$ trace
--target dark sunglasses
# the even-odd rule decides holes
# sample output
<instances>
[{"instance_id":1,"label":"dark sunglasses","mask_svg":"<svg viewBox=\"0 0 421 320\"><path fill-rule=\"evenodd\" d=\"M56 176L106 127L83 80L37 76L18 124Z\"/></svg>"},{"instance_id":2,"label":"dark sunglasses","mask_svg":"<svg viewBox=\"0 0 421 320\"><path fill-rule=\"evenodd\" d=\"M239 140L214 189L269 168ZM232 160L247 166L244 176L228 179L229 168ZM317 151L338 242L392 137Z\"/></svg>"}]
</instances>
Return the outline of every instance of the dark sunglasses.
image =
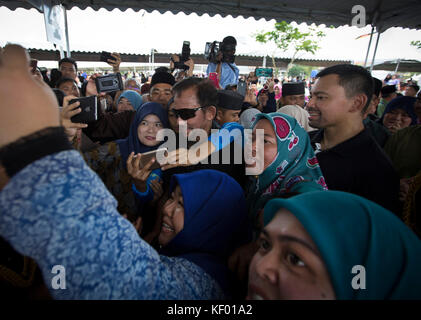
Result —
<instances>
[{"instance_id":1,"label":"dark sunglasses","mask_svg":"<svg viewBox=\"0 0 421 320\"><path fill-rule=\"evenodd\" d=\"M187 120L192 118L195 117L196 111L197 111L204 108L202 107L199 107L191 109L186 108L180 109L172 109L171 112L173 112L176 118L180 118L179 117L184 120Z\"/></svg>"}]
</instances>

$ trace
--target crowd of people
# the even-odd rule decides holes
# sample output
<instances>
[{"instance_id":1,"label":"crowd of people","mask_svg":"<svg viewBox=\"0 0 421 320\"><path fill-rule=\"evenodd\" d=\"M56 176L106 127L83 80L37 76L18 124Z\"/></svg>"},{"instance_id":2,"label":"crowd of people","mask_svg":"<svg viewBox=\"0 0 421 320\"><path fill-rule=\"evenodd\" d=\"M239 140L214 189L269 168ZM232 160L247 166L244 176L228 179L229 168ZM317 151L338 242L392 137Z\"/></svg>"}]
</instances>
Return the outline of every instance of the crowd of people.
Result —
<instances>
[{"instance_id":1,"label":"crowd of people","mask_svg":"<svg viewBox=\"0 0 421 320\"><path fill-rule=\"evenodd\" d=\"M102 75L96 74L78 80L78 62L70 58L60 59L57 69L47 75L30 66L30 58L25 49L17 45L8 45L0 52L0 289L3 297L32 299L421 299L421 190L421 93L416 83L407 84L402 97L396 84L373 78L365 68L350 64L336 65L320 70L311 88L311 96L306 98L304 82L283 82L270 78L260 90L256 90L257 78L253 72L245 77L246 87L244 94L239 93L239 70L234 61L236 40L232 37L225 37L217 60L209 64L206 78L194 77L194 60L184 61L185 68L177 70L181 58L173 55L169 67L157 68L150 80L123 76L123 90L102 92L94 81ZM97 119L81 122L71 120L83 112L78 98L96 96ZM114 52L108 62L116 75L120 73L121 55ZM159 150L163 150L167 162L158 161ZM63 267L65 276L53 271L55 266Z\"/></svg>"}]
</instances>

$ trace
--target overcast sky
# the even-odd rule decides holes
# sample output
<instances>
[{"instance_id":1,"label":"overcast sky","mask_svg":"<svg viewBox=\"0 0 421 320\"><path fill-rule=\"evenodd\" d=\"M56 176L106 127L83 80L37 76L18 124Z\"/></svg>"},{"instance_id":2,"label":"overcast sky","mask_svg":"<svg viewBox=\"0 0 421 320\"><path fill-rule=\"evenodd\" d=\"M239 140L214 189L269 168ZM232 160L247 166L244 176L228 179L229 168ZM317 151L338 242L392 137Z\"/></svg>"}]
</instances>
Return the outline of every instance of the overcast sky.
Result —
<instances>
[{"instance_id":1,"label":"overcast sky","mask_svg":"<svg viewBox=\"0 0 421 320\"><path fill-rule=\"evenodd\" d=\"M137 13L130 9L123 12L117 9L110 12L104 9L97 11L90 9L82 10L75 8L68 12L69 37L71 50L88 51L115 51L123 53L139 53L148 54L152 48L165 53L180 53L184 39L190 41L192 53L203 53L207 41L221 40L228 35L235 36L238 42L236 54L259 55L272 55L276 47L266 44L259 44L254 39L253 34L262 30L271 30L275 21L256 20L252 18L245 19L241 17L236 18L204 15L200 16L195 14L187 15L180 13L176 15L169 12L162 14L156 11L148 13L143 10ZM4 7L0 7L0 45L10 42L19 43L27 47L47 49L54 49L53 45L47 42L43 15L34 9L29 10L19 9L12 11ZM371 32L371 26L361 28L344 26L334 29L323 28L327 35L320 43L321 48L315 55L305 54L300 57L305 58L351 60L355 62L364 61L366 53L369 37L356 40L358 36ZM376 59L383 60L402 58L421 60L421 50L409 45L411 40L421 40L421 31L398 28L391 28L381 35ZM290 57L292 52L275 51L276 56ZM371 62L373 43L369 61Z\"/></svg>"}]
</instances>

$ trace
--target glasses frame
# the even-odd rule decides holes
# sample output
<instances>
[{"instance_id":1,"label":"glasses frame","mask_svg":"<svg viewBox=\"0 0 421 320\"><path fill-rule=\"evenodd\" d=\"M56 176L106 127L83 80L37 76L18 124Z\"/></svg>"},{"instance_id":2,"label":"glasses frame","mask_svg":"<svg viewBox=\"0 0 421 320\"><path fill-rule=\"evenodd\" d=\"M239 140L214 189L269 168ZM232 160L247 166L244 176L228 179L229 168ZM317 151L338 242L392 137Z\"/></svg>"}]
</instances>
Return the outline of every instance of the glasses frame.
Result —
<instances>
[{"instance_id":1,"label":"glasses frame","mask_svg":"<svg viewBox=\"0 0 421 320\"><path fill-rule=\"evenodd\" d=\"M204 107L195 107L197 108L188 109L190 108L175 109L171 109L171 110L174 114L177 120L180 116L181 119L185 121L187 120L195 117L197 111L206 108ZM194 115L186 118L182 117L183 116L178 112L182 110L189 110L194 111Z\"/></svg>"}]
</instances>

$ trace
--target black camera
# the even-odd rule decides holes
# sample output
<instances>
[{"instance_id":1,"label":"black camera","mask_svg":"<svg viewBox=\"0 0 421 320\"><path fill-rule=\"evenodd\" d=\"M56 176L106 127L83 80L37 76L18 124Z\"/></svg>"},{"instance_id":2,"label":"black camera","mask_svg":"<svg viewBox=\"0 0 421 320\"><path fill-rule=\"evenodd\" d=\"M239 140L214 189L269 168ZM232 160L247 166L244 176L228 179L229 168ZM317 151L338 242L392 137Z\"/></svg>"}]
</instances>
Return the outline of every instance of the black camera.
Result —
<instances>
[{"instance_id":1,"label":"black camera","mask_svg":"<svg viewBox=\"0 0 421 320\"><path fill-rule=\"evenodd\" d=\"M204 56L209 62L214 63L224 62L229 63L234 63L235 59L236 43L237 45L235 38L231 36L228 36L221 42L216 41L212 42L207 42L206 44ZM218 60L217 57L219 53L222 53L222 59Z\"/></svg>"},{"instance_id":2,"label":"black camera","mask_svg":"<svg viewBox=\"0 0 421 320\"><path fill-rule=\"evenodd\" d=\"M175 69L188 70L189 68L190 67L186 65L183 63L190 59L190 51L191 53L190 46L190 42L188 41L184 41L183 43L182 52L180 56L179 54L179 60L178 62L174 62L174 67Z\"/></svg>"},{"instance_id":3,"label":"black camera","mask_svg":"<svg viewBox=\"0 0 421 320\"><path fill-rule=\"evenodd\" d=\"M123 83L122 78L120 73L116 73L98 77L95 80L96 86L98 93L103 92L109 92L123 90Z\"/></svg>"},{"instance_id":4,"label":"black camera","mask_svg":"<svg viewBox=\"0 0 421 320\"><path fill-rule=\"evenodd\" d=\"M217 56L219 52L221 42L215 41L211 42L206 42L205 50L204 55L205 59L212 63L218 63Z\"/></svg>"}]
</instances>

